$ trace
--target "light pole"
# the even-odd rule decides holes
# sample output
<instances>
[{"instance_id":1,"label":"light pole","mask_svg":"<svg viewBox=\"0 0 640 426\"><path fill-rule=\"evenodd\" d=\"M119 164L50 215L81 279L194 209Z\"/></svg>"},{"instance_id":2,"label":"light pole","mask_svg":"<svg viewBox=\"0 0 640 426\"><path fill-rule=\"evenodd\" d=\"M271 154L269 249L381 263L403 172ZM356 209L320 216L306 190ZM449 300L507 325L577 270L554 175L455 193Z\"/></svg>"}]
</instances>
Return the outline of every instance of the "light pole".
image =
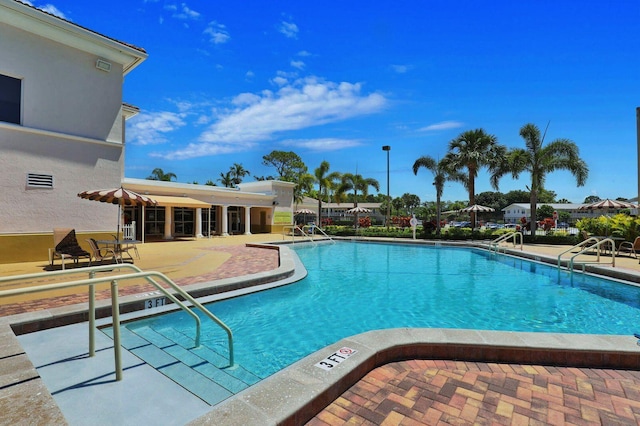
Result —
<instances>
[{"instance_id":1,"label":"light pole","mask_svg":"<svg viewBox=\"0 0 640 426\"><path fill-rule=\"evenodd\" d=\"M390 151L391 147L388 145L384 145L386 146L382 146L382 150L387 152L387 204L386 219L386 223L387 231L389 231L390 213L391 203L389 191L390 191L389 184L390 179L389 176L389 159Z\"/></svg>"}]
</instances>

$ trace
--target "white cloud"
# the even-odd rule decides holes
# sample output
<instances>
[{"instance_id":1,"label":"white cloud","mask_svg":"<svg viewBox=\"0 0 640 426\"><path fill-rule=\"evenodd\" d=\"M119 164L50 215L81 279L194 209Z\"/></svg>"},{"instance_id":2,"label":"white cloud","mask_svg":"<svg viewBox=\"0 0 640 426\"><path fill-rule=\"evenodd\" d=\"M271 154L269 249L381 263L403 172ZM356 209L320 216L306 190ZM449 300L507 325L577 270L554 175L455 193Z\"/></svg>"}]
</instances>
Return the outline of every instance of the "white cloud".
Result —
<instances>
[{"instance_id":1,"label":"white cloud","mask_svg":"<svg viewBox=\"0 0 640 426\"><path fill-rule=\"evenodd\" d=\"M311 56L311 53L305 50L299 51L297 55L303 57L307 57Z\"/></svg>"},{"instance_id":2,"label":"white cloud","mask_svg":"<svg viewBox=\"0 0 640 426\"><path fill-rule=\"evenodd\" d=\"M280 144L284 146L290 146L302 148L317 152L334 151L363 145L360 140L333 138L321 138L317 139L291 139L283 141Z\"/></svg>"},{"instance_id":3,"label":"white cloud","mask_svg":"<svg viewBox=\"0 0 640 426\"><path fill-rule=\"evenodd\" d=\"M252 71L250 70L245 73L245 78L248 80L250 80L254 78L255 77L255 73Z\"/></svg>"},{"instance_id":4,"label":"white cloud","mask_svg":"<svg viewBox=\"0 0 640 426\"><path fill-rule=\"evenodd\" d=\"M420 128L419 131L435 131L453 129L463 127L464 123L456 121L444 121L437 123L433 124Z\"/></svg>"},{"instance_id":5,"label":"white cloud","mask_svg":"<svg viewBox=\"0 0 640 426\"><path fill-rule=\"evenodd\" d=\"M175 5L171 5L165 6L165 9L174 12L172 16L177 19L184 20L196 20L200 18L201 14L189 8L186 3L182 3L179 7Z\"/></svg>"},{"instance_id":6,"label":"white cloud","mask_svg":"<svg viewBox=\"0 0 640 426\"><path fill-rule=\"evenodd\" d=\"M305 65L306 64L302 61L291 60L290 65L293 67L301 70L304 69Z\"/></svg>"},{"instance_id":7,"label":"white cloud","mask_svg":"<svg viewBox=\"0 0 640 426\"><path fill-rule=\"evenodd\" d=\"M396 73L403 74L409 71L412 67L408 65L391 65L391 67Z\"/></svg>"},{"instance_id":8,"label":"white cloud","mask_svg":"<svg viewBox=\"0 0 640 426\"><path fill-rule=\"evenodd\" d=\"M204 34L210 35L210 41L215 44L222 44L228 42L230 38L230 36L226 28L226 26L215 21L211 21L208 25L206 29L204 30Z\"/></svg>"},{"instance_id":9,"label":"white cloud","mask_svg":"<svg viewBox=\"0 0 640 426\"><path fill-rule=\"evenodd\" d=\"M232 109L218 116L217 121L201 134L198 142L189 144L186 148L162 155L166 159L186 159L198 156L242 151L252 148L258 143L272 140L275 134L281 132L292 131L344 120L354 117L379 112L386 104L386 99L378 93L365 95L361 94L361 84L348 82L334 83L310 77L282 87L276 92L264 91L259 94L240 94L232 100Z\"/></svg>"},{"instance_id":10,"label":"white cloud","mask_svg":"<svg viewBox=\"0 0 640 426\"><path fill-rule=\"evenodd\" d=\"M291 22L282 21L278 30L287 37L290 38L297 38L297 33L298 35L299 30L296 24Z\"/></svg>"},{"instance_id":11,"label":"white cloud","mask_svg":"<svg viewBox=\"0 0 640 426\"><path fill-rule=\"evenodd\" d=\"M33 3L27 0L21 0L22 2L35 7L45 12L66 20L68 20L68 19L62 11L61 11L55 6L51 4L47 4L35 6Z\"/></svg>"},{"instance_id":12,"label":"white cloud","mask_svg":"<svg viewBox=\"0 0 640 426\"><path fill-rule=\"evenodd\" d=\"M142 145L161 144L167 142L166 134L185 126L184 115L172 112L162 111L163 112L140 113L127 122L127 139L132 143Z\"/></svg>"}]
</instances>

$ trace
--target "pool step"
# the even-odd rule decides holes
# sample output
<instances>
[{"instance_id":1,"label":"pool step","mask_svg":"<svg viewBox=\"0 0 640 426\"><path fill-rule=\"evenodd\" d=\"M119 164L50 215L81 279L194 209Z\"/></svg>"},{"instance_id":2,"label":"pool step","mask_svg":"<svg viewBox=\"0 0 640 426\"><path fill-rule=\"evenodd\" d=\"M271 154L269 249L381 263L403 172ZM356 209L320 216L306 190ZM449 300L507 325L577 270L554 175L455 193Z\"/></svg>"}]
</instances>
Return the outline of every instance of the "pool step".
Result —
<instances>
[{"instance_id":1,"label":"pool step","mask_svg":"<svg viewBox=\"0 0 640 426\"><path fill-rule=\"evenodd\" d=\"M165 328L156 330L148 326L134 327L129 328L122 325L121 330L122 346L138 357L149 365L209 404L214 405L257 382L261 379L238 365L228 369L228 359L209 348L202 346L196 348L194 339L172 328ZM111 327L102 329L108 336L113 337L113 329Z\"/></svg>"}]
</instances>

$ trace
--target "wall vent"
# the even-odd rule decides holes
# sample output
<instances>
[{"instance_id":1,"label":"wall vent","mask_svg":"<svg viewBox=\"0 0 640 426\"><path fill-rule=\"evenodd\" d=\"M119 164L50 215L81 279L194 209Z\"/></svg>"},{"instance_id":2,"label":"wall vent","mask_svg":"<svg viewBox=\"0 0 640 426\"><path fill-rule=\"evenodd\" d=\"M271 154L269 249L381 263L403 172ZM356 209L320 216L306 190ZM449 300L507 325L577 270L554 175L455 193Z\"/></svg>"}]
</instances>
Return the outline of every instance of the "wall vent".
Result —
<instances>
[{"instance_id":1,"label":"wall vent","mask_svg":"<svg viewBox=\"0 0 640 426\"><path fill-rule=\"evenodd\" d=\"M27 188L31 188L33 189L37 188L48 189L53 189L53 175L34 173L27 173Z\"/></svg>"}]
</instances>

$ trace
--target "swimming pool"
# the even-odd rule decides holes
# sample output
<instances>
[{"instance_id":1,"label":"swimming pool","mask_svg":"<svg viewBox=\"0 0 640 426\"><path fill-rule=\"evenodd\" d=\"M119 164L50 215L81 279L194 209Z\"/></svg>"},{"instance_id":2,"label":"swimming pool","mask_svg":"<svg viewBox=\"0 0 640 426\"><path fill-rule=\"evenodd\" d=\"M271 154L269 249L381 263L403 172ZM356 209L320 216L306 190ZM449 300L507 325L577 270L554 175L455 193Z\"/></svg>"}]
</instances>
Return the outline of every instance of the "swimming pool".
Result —
<instances>
[{"instance_id":1,"label":"swimming pool","mask_svg":"<svg viewBox=\"0 0 640 426\"><path fill-rule=\"evenodd\" d=\"M234 331L236 363L262 379L315 351L348 336L371 330L404 327L457 328L574 333L632 335L636 324L640 324L640 288L581 274L572 277L549 266L503 255L495 255L479 249L366 243L340 243L312 246L295 245L294 249L310 274L295 284L210 304L208 308ZM149 328L161 334L166 330L188 336L193 335L193 320L181 311L125 324L130 330ZM203 345L220 354L227 354L226 337L217 327L203 328Z\"/></svg>"}]
</instances>

